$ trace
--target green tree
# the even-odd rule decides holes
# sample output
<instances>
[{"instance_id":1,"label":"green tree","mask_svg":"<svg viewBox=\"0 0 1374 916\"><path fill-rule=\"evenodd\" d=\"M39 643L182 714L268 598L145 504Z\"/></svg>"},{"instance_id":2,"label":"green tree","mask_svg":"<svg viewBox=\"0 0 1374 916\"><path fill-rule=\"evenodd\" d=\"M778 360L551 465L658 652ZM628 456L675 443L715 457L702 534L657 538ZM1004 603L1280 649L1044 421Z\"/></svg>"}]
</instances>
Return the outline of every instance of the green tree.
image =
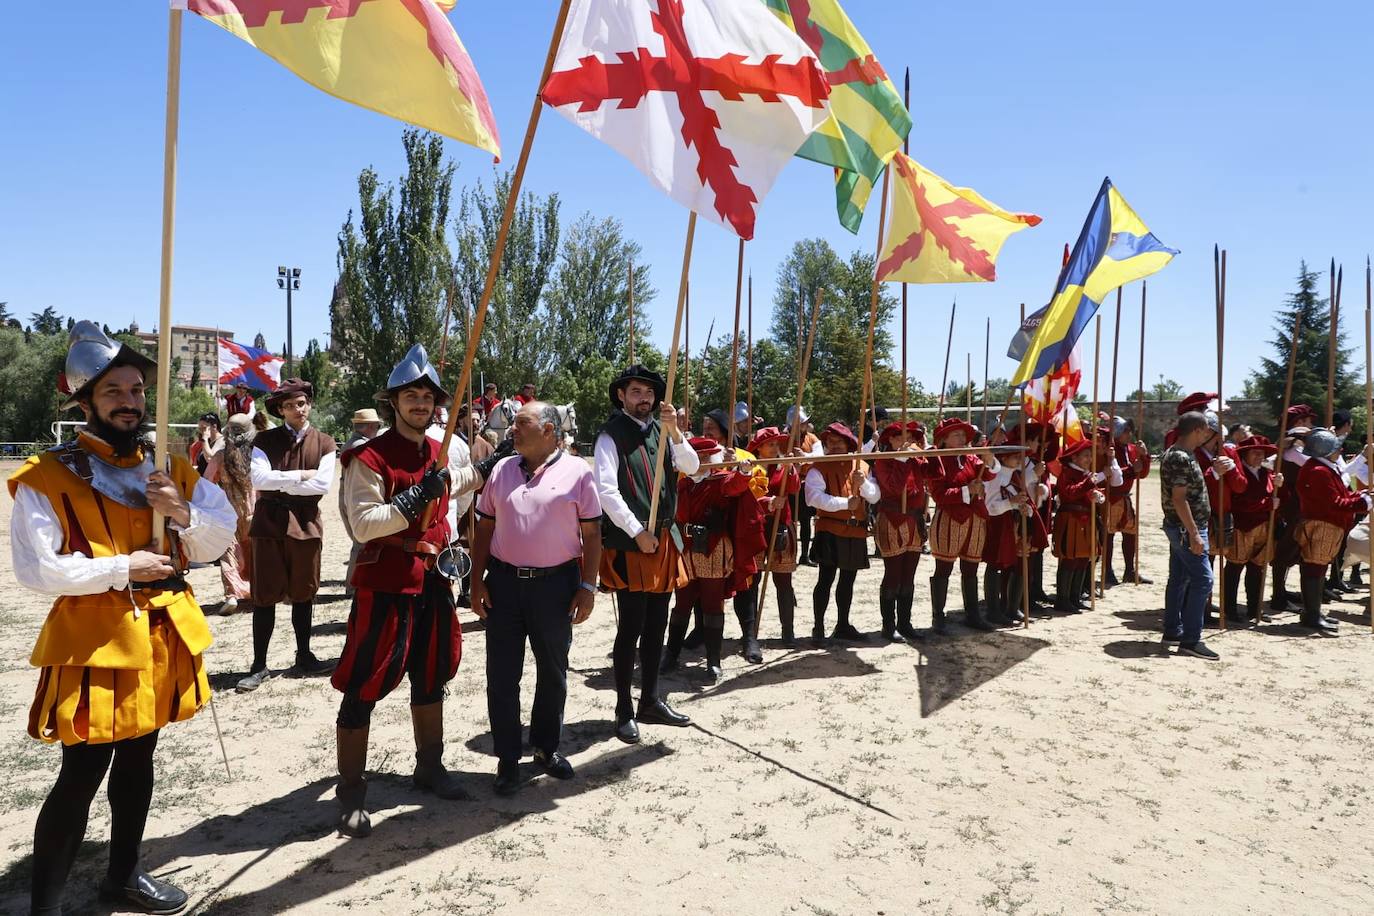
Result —
<instances>
[{"instance_id":1,"label":"green tree","mask_svg":"<svg viewBox=\"0 0 1374 916\"><path fill-rule=\"evenodd\" d=\"M312 423L325 432L338 438L347 438L346 433L353 408L350 401L341 401L339 397L340 375L327 350L321 348L318 340L312 338L308 342L303 356L296 366L300 378L311 383L314 389L314 401L312 409Z\"/></svg>"},{"instance_id":2,"label":"green tree","mask_svg":"<svg viewBox=\"0 0 1374 916\"><path fill-rule=\"evenodd\" d=\"M32 313L31 317L33 322L32 327L34 332L44 335L59 335L63 333L64 324L63 317L56 312L54 306L48 306L40 313Z\"/></svg>"},{"instance_id":3,"label":"green tree","mask_svg":"<svg viewBox=\"0 0 1374 916\"><path fill-rule=\"evenodd\" d=\"M537 320L544 292L559 252L559 200L556 194L540 197L527 191L517 204L485 320L478 360L473 371L496 383L502 396L510 396L525 382L535 383L552 371L553 357L559 350L548 345L549 335ZM457 254L453 269L459 309L474 315L482 293L511 184L512 172L498 173L490 188L482 181L463 190L455 226Z\"/></svg>"},{"instance_id":4,"label":"green tree","mask_svg":"<svg viewBox=\"0 0 1374 916\"><path fill-rule=\"evenodd\" d=\"M1301 317L1301 333L1298 339L1291 403L1306 403L1323 415L1327 394L1330 351L1330 324L1329 301L1318 296L1317 287L1320 274L1309 269L1303 260L1297 279L1297 289L1288 298L1285 306L1278 311L1274 325L1273 358L1261 357L1259 368L1252 373L1253 391L1270 406L1276 418L1282 411L1289 358L1292 346L1295 321ZM1344 334L1338 327L1336 345L1336 376L1333 386L1335 406L1353 403L1358 399L1354 390L1355 379L1348 367L1349 349L1343 346ZM1275 434L1277 430L1270 428L1265 434Z\"/></svg>"},{"instance_id":5,"label":"green tree","mask_svg":"<svg viewBox=\"0 0 1374 916\"><path fill-rule=\"evenodd\" d=\"M0 441L53 441L51 423L60 418L58 408L64 397L58 392L57 383L65 364L66 340L59 335L27 335L23 329L6 326L0 329Z\"/></svg>"},{"instance_id":6,"label":"green tree","mask_svg":"<svg viewBox=\"0 0 1374 916\"><path fill-rule=\"evenodd\" d=\"M450 253L445 239L454 166L444 160L442 140L434 135L406 129L402 137L407 169L397 184L383 184L373 168L364 169L358 178L359 208L356 222L351 210L339 234L338 269L349 306L345 313L330 316L342 362L351 370L339 387L345 404L365 404L384 383L391 368L414 343L423 343L431 353L436 353L442 330L442 299L450 282Z\"/></svg>"},{"instance_id":7,"label":"green tree","mask_svg":"<svg viewBox=\"0 0 1374 916\"><path fill-rule=\"evenodd\" d=\"M8 303L5 301L0 301L0 325L7 325L11 318L8 308Z\"/></svg>"},{"instance_id":8,"label":"green tree","mask_svg":"<svg viewBox=\"0 0 1374 916\"><path fill-rule=\"evenodd\" d=\"M201 363L199 354L198 353L193 356L193 361L190 380L189 387L193 389L200 387L201 377Z\"/></svg>"}]
</instances>

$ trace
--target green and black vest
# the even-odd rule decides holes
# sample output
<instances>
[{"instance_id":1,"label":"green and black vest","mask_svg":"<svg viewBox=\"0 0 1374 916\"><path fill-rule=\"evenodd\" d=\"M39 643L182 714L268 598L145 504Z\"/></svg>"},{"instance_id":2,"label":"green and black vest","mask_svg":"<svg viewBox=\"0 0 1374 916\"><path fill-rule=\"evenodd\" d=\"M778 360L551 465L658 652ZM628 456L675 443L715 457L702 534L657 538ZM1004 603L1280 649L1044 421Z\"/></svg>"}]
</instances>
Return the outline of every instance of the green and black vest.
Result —
<instances>
[{"instance_id":1,"label":"green and black vest","mask_svg":"<svg viewBox=\"0 0 1374 916\"><path fill-rule=\"evenodd\" d=\"M655 418L643 429L623 411L616 411L599 431L610 437L618 452L617 483L622 497L639 522L646 527L649 518L654 467L661 436L660 422ZM675 536L676 485L677 475L670 450L664 457L664 473L661 483L655 535L661 537L665 529L672 529ZM633 540L607 517L603 515L603 543L607 547L622 551L637 549Z\"/></svg>"}]
</instances>

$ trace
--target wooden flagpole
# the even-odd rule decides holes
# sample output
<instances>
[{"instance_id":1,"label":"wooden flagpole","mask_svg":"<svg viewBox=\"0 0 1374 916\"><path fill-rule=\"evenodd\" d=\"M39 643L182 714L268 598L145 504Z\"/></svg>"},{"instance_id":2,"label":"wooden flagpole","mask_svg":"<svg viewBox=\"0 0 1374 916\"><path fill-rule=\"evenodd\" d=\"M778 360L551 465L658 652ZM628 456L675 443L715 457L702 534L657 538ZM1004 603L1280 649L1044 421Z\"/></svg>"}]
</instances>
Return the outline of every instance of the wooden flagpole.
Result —
<instances>
[{"instance_id":1,"label":"wooden flagpole","mask_svg":"<svg viewBox=\"0 0 1374 916\"><path fill-rule=\"evenodd\" d=\"M944 365L942 373L942 381L938 399L936 424L943 419L943 412L945 404L949 362L952 344L952 335L957 307L957 299L952 303Z\"/></svg>"},{"instance_id":2,"label":"wooden flagpole","mask_svg":"<svg viewBox=\"0 0 1374 916\"><path fill-rule=\"evenodd\" d=\"M155 437L154 462L156 470L169 473L169 423L171 394L172 280L175 224L175 203L178 147L182 20L182 10L174 8L169 13L165 115L163 194L162 207L158 342L156 376ZM170 555L172 551L164 517L159 513L153 512L152 533L157 552ZM173 569L179 569L177 557L170 557Z\"/></svg>"},{"instance_id":3,"label":"wooden flagpole","mask_svg":"<svg viewBox=\"0 0 1374 916\"><path fill-rule=\"evenodd\" d=\"M745 239L740 238L738 246L737 274L730 376L730 390L727 409L730 424L729 435L732 446L738 443L737 424L735 416L735 407L738 392L737 383L740 343L740 335L744 266ZM748 416L752 421L752 412Z\"/></svg>"},{"instance_id":4,"label":"wooden flagpole","mask_svg":"<svg viewBox=\"0 0 1374 916\"><path fill-rule=\"evenodd\" d=\"M876 265L880 261L883 248L891 169L890 165L883 170L883 181L880 202L880 211L877 235L875 262L875 272L870 291L870 311L868 325L866 351L864 366L864 379L859 407L858 424L854 432L859 436L863 435L863 414L867 407L873 386L872 361L880 288ZM876 413L874 414L874 424L876 429Z\"/></svg>"},{"instance_id":5,"label":"wooden flagpole","mask_svg":"<svg viewBox=\"0 0 1374 916\"><path fill-rule=\"evenodd\" d=\"M901 284L901 371L902 377L901 422L905 425L908 421L909 390L908 367L908 283L904 281ZM906 66L904 78L904 105L910 112L910 69ZM903 155L909 155L909 130L907 136L903 136ZM906 509L907 491L903 488L901 512L905 513Z\"/></svg>"},{"instance_id":6,"label":"wooden flagpole","mask_svg":"<svg viewBox=\"0 0 1374 916\"><path fill-rule=\"evenodd\" d=\"M675 315L673 335L668 362L668 374L664 399L664 403L670 404L676 382L679 341L682 333L688 281L697 214L691 210L688 221L680 279L678 301ZM659 447L656 452L654 473L651 491L651 506L646 530L656 538L658 505L664 470L664 456L670 445L660 429ZM687 436L690 431L679 431L682 435Z\"/></svg>"},{"instance_id":7,"label":"wooden flagpole","mask_svg":"<svg viewBox=\"0 0 1374 916\"><path fill-rule=\"evenodd\" d=\"M1107 464L1110 468L1110 459L1115 456L1116 448L1114 437L1114 423L1116 415L1116 391L1120 333L1120 325L1123 291L1121 286L1117 288L1113 346L1112 369L1109 397L1109 417L1107 425L1109 432L1108 448L1109 452ZM1103 536L1103 557L1099 587L1105 596L1105 582L1106 572L1112 561L1111 554L1106 548L1110 541L1110 493L1108 499Z\"/></svg>"},{"instance_id":8,"label":"wooden flagpole","mask_svg":"<svg viewBox=\"0 0 1374 916\"><path fill-rule=\"evenodd\" d=\"M450 283L446 294L440 348L437 368L441 378L446 366L446 358L451 320L451 310L456 294L456 271L450 270ZM451 410L454 405L449 405Z\"/></svg>"},{"instance_id":9,"label":"wooden flagpole","mask_svg":"<svg viewBox=\"0 0 1374 916\"><path fill-rule=\"evenodd\" d=\"M627 266L628 278L627 284L628 308L629 364L635 364L635 314L634 291L634 273L632 260Z\"/></svg>"},{"instance_id":10,"label":"wooden flagpole","mask_svg":"<svg viewBox=\"0 0 1374 916\"><path fill-rule=\"evenodd\" d=\"M458 383L453 391L466 391L470 383L477 345L480 338L503 258L510 228L519 199L524 176L543 106L541 92L551 73L572 0L561 0L548 51L533 100L525 134L505 202L502 219L494 244L481 296L477 304ZM445 460L456 428L457 411L450 411L439 453L440 460ZM428 528L436 503L430 503L424 512L422 528Z\"/></svg>"},{"instance_id":11,"label":"wooden flagpole","mask_svg":"<svg viewBox=\"0 0 1374 916\"><path fill-rule=\"evenodd\" d=\"M683 364L684 381L682 396L683 406L691 423L691 362L690 355L691 351L690 342L690 280L685 280L684 285L684 319Z\"/></svg>"},{"instance_id":12,"label":"wooden flagpole","mask_svg":"<svg viewBox=\"0 0 1374 916\"><path fill-rule=\"evenodd\" d=\"M971 353L966 353L966 421L972 426L972 391L971 360Z\"/></svg>"},{"instance_id":13,"label":"wooden flagpole","mask_svg":"<svg viewBox=\"0 0 1374 916\"><path fill-rule=\"evenodd\" d=\"M1139 347L1139 373L1137 395L1137 417L1136 440L1137 448L1145 448L1144 425L1144 387L1145 324L1146 308L1147 281L1142 280L1141 293L1141 325ZM1136 514L1136 527L1139 532L1142 507L1140 496L1141 481L1138 476L1135 482L1135 494L1134 507ZM1137 536L1136 555L1134 566L1135 585L1140 586L1140 574L1139 541Z\"/></svg>"},{"instance_id":14,"label":"wooden flagpole","mask_svg":"<svg viewBox=\"0 0 1374 916\"><path fill-rule=\"evenodd\" d=\"M785 485L773 513L770 533L765 548L765 563L761 574L759 596L755 611L753 638L757 640L770 575L782 510L786 502ZM813 345L820 306L824 291L819 287L814 295L810 323L794 405L794 417L799 418ZM787 448L780 458L786 458L798 444L800 422L794 422L789 426ZM813 461L815 456L805 456ZM786 466L778 463L779 468ZM784 485L787 478L784 473Z\"/></svg>"},{"instance_id":15,"label":"wooden flagpole","mask_svg":"<svg viewBox=\"0 0 1374 916\"><path fill-rule=\"evenodd\" d=\"M1224 395L1222 384L1224 345L1225 271L1225 252L1220 250L1218 245L1214 245L1214 278L1216 295L1215 308L1218 391L1218 427L1224 429L1221 418ZM1224 632L1227 628L1224 581L1226 534L1226 516L1227 490L1224 475L1217 473L1218 506L1217 511L1218 531L1212 533L1211 540L1216 549L1218 597L1217 604L1220 630ZM1216 458L1225 457L1225 437L1220 435Z\"/></svg>"},{"instance_id":16,"label":"wooden flagpole","mask_svg":"<svg viewBox=\"0 0 1374 916\"><path fill-rule=\"evenodd\" d=\"M746 378L747 392L746 399L750 416L753 417L754 397L753 373L752 316L752 272L748 278L747 303L747 333L748 337L746 355Z\"/></svg>"},{"instance_id":17,"label":"wooden flagpole","mask_svg":"<svg viewBox=\"0 0 1374 916\"><path fill-rule=\"evenodd\" d=\"M981 428L986 434L987 426L988 389L989 373L990 347L990 316L987 320L985 335L984 387L983 391Z\"/></svg>"},{"instance_id":18,"label":"wooden flagpole","mask_svg":"<svg viewBox=\"0 0 1374 916\"><path fill-rule=\"evenodd\" d=\"M1090 422L1084 432L1091 444L1090 454L1094 457L1091 463L1092 473L1098 472L1097 447L1097 418L1099 407L1100 348L1101 340L1101 314L1095 317L1095 338L1093 400ZM1090 575L1088 580L1090 596L1090 610L1096 611L1098 546L1097 542L1098 534L1097 526L1099 506L1090 500Z\"/></svg>"}]
</instances>

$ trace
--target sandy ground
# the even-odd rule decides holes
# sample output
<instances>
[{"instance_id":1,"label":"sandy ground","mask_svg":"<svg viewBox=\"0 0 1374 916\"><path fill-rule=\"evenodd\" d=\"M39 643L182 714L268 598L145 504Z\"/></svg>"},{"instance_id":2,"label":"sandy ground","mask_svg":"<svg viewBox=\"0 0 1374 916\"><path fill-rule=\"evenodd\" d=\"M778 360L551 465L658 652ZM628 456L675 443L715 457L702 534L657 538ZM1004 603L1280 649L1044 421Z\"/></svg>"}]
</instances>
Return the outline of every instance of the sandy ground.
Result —
<instances>
[{"instance_id":1,"label":"sandy ground","mask_svg":"<svg viewBox=\"0 0 1374 916\"><path fill-rule=\"evenodd\" d=\"M1370 711L1374 643L1354 603L1335 606L1345 632L1335 641L1304 636L1287 615L1261 629L1208 636L1224 659L1216 664L1160 652L1157 641L1167 554L1154 486L1146 487L1143 567L1157 585L1113 588L1094 613L982 636L962 629L921 647L879 645L788 652L771 641L762 667L731 657L723 684L705 690L696 660L667 682L672 702L695 720L691 729L645 727L641 746L622 746L610 736L613 705L609 653L614 627L609 596L575 635L564 747L578 774L567 784L536 777L512 800L493 797L481 627L465 612L465 659L447 700L448 764L464 773L476 802L441 802L410 790L413 745L404 689L378 707L372 733L372 838L346 841L333 831L335 693L325 679L274 679L253 695L231 689L249 661L250 615L210 618L217 639L208 656L234 777L226 778L209 713L165 730L158 753L158 787L144 845L144 866L188 890L198 913L531 913L568 911L659 914L1152 913L1367 913L1374 910L1374 725ZM54 778L60 752L25 736L35 676L26 659L49 602L19 589L6 567L0 609L1 911L24 912L33 819ZM340 652L348 607L340 580L346 546L339 521L328 511L325 583L316 615L316 650L329 658ZM105 865L108 811L101 795L67 893L71 912L99 912L93 889ZM877 568L860 576L855 623L876 631ZM270 662L281 669L291 662L290 614L282 608ZM222 594L215 569L192 574L198 596L213 610ZM927 557L918 576L918 622L928 623ZM778 634L771 596L763 635ZM805 568L797 577L804 597L815 577ZM5 498L0 514L6 535L12 502Z\"/></svg>"}]
</instances>

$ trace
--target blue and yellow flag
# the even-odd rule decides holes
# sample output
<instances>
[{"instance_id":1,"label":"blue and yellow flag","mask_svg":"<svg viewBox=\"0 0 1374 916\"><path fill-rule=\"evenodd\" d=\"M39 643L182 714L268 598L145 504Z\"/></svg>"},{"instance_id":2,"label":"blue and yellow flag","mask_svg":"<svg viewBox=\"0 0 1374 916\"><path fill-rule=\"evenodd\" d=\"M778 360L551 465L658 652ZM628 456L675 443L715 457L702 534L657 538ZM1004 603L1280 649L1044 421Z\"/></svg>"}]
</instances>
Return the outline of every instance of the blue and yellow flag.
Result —
<instances>
[{"instance_id":1,"label":"blue and yellow flag","mask_svg":"<svg viewBox=\"0 0 1374 916\"><path fill-rule=\"evenodd\" d=\"M1012 386L1021 386L1033 379L1048 375L1058 366L1066 362L1077 340L1109 292L1130 282L1149 276L1164 267L1178 251L1165 246L1157 239L1115 188L1108 177L1104 181L1082 231L1062 272L1054 294L1011 382Z\"/></svg>"}]
</instances>

